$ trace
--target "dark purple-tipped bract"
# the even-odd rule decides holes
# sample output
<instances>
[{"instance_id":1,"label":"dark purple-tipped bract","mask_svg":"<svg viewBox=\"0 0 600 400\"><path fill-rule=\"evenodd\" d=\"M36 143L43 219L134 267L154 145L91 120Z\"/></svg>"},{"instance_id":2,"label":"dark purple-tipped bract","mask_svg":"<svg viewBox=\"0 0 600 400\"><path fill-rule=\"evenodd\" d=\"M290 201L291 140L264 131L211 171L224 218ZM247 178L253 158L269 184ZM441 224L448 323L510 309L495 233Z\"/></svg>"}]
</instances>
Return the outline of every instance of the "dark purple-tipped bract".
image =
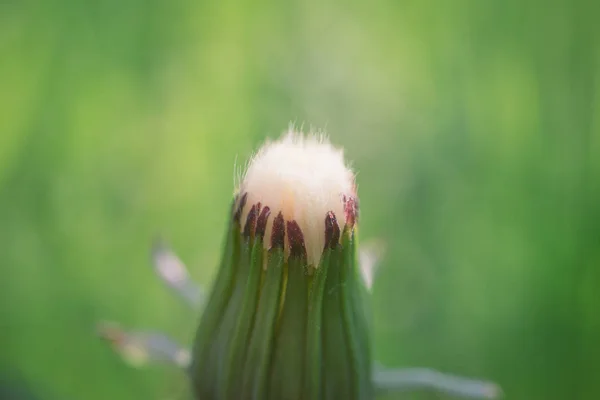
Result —
<instances>
[{"instance_id":1,"label":"dark purple-tipped bract","mask_svg":"<svg viewBox=\"0 0 600 400\"><path fill-rule=\"evenodd\" d=\"M325 248L334 248L339 243L340 235L340 228L337 221L335 214L331 211L327 213L325 220Z\"/></svg>"},{"instance_id":2,"label":"dark purple-tipped bract","mask_svg":"<svg viewBox=\"0 0 600 400\"><path fill-rule=\"evenodd\" d=\"M234 216L234 221L239 223L240 221L243 210L246 204L247 198L248 193L244 193L240 199Z\"/></svg>"},{"instance_id":3,"label":"dark purple-tipped bract","mask_svg":"<svg viewBox=\"0 0 600 400\"><path fill-rule=\"evenodd\" d=\"M287 221L287 230L290 252L290 256L301 257L306 258L306 249L303 234L297 222L295 221Z\"/></svg>"},{"instance_id":4,"label":"dark purple-tipped bract","mask_svg":"<svg viewBox=\"0 0 600 400\"><path fill-rule=\"evenodd\" d=\"M244 236L249 237L254 234L256 226L256 222L261 205L262 204L258 203L254 205L253 205L250 210L247 217L246 223L244 227Z\"/></svg>"},{"instance_id":5,"label":"dark purple-tipped bract","mask_svg":"<svg viewBox=\"0 0 600 400\"><path fill-rule=\"evenodd\" d=\"M255 236L258 238L264 238L267 222L270 215L270 208L266 205L262 210L258 218L256 223L256 227Z\"/></svg>"},{"instance_id":6,"label":"dark purple-tipped bract","mask_svg":"<svg viewBox=\"0 0 600 400\"><path fill-rule=\"evenodd\" d=\"M348 196L348 197L344 195L343 198L346 224L349 228L353 228L356 223L358 219L358 200L356 197Z\"/></svg>"},{"instance_id":7,"label":"dark purple-tipped bract","mask_svg":"<svg viewBox=\"0 0 600 400\"><path fill-rule=\"evenodd\" d=\"M280 211L275 219L274 218L271 236L271 248L284 248L285 232L285 228L283 215Z\"/></svg>"}]
</instances>

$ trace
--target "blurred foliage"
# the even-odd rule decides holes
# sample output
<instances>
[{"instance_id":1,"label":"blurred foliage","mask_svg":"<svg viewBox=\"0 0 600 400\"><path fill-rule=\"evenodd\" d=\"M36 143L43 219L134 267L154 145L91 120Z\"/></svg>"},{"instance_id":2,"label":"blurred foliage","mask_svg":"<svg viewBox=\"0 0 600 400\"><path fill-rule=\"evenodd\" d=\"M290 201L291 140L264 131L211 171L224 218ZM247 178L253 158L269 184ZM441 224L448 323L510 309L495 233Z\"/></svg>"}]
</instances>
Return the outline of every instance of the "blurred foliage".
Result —
<instances>
[{"instance_id":1,"label":"blurred foliage","mask_svg":"<svg viewBox=\"0 0 600 400\"><path fill-rule=\"evenodd\" d=\"M264 138L278 136L290 122L327 129L334 143L344 146L358 173L362 212L361 239L382 238L389 249L374 289L375 324L374 345L378 360L388 366L424 366L499 381L510 399L591 399L600 397L600 295L600 7L594 1L389 1L334 3L311 0L286 2L109 1L5 1L0 3L0 310L0 371L20 371L38 392L69 400L122 399L184 399L187 384L179 372L163 368L131 370L94 336L94 322L108 317L130 326L162 328L183 342L190 342L197 319L159 283L149 268L149 245L157 233L168 239L199 281L209 285L214 274L233 188L234 162L242 166Z\"/></svg>"}]
</instances>

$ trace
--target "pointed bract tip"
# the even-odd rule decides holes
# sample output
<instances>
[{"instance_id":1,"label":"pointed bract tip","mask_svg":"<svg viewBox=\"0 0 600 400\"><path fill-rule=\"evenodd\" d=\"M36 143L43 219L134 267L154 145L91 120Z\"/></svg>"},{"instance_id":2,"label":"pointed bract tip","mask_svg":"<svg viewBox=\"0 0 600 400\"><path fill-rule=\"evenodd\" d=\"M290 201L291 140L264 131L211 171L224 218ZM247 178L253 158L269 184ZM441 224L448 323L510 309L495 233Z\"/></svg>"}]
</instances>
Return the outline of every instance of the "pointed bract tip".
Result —
<instances>
[{"instance_id":1,"label":"pointed bract tip","mask_svg":"<svg viewBox=\"0 0 600 400\"><path fill-rule=\"evenodd\" d=\"M234 221L239 223L241 219L242 214L246 204L247 200L248 193L243 193L239 199L239 201L235 213L234 217ZM239 194L238 197L240 196Z\"/></svg>"},{"instance_id":2,"label":"pointed bract tip","mask_svg":"<svg viewBox=\"0 0 600 400\"><path fill-rule=\"evenodd\" d=\"M271 248L283 248L285 239L285 227L283 215L280 211L275 219L274 218L271 236Z\"/></svg>"},{"instance_id":3,"label":"pointed bract tip","mask_svg":"<svg viewBox=\"0 0 600 400\"><path fill-rule=\"evenodd\" d=\"M306 249L303 234L297 222L295 221L287 221L287 232L290 252L290 256L306 258Z\"/></svg>"},{"instance_id":4,"label":"pointed bract tip","mask_svg":"<svg viewBox=\"0 0 600 400\"><path fill-rule=\"evenodd\" d=\"M347 226L352 229L358 221L358 201L357 197L351 196L344 196L343 197L345 217L345 221Z\"/></svg>"},{"instance_id":5,"label":"pointed bract tip","mask_svg":"<svg viewBox=\"0 0 600 400\"><path fill-rule=\"evenodd\" d=\"M335 215L331 210L327 215L325 219L325 249L328 248L334 249L339 242L340 236L340 229Z\"/></svg>"},{"instance_id":6,"label":"pointed bract tip","mask_svg":"<svg viewBox=\"0 0 600 400\"><path fill-rule=\"evenodd\" d=\"M246 222L244 226L244 236L248 238L254 235L256 227L256 222L260 208L260 202L252 206L250 210L246 219Z\"/></svg>"},{"instance_id":7,"label":"pointed bract tip","mask_svg":"<svg viewBox=\"0 0 600 400\"><path fill-rule=\"evenodd\" d=\"M264 237L266 230L268 219L270 215L270 208L266 205L262 210L257 220L256 225L256 229L255 236L258 238L264 238Z\"/></svg>"}]
</instances>

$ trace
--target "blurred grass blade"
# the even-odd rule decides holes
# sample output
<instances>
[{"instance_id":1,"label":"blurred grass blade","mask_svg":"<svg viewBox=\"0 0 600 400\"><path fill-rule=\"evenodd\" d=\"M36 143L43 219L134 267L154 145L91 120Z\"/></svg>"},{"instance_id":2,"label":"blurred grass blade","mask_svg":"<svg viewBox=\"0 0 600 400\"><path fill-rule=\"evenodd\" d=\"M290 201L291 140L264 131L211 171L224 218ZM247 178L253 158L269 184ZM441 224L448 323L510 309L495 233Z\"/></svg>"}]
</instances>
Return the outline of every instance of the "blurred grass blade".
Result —
<instances>
[{"instance_id":1,"label":"blurred grass blade","mask_svg":"<svg viewBox=\"0 0 600 400\"><path fill-rule=\"evenodd\" d=\"M151 363L164 363L171 364L184 369L188 367L190 362L190 351L181 347L167 336L159 332L147 331L124 331L118 324L104 322L98 325L98 334L104 339L110 342L114 350L130 365L136 367L141 367Z\"/></svg>"},{"instance_id":2,"label":"blurred grass blade","mask_svg":"<svg viewBox=\"0 0 600 400\"><path fill-rule=\"evenodd\" d=\"M170 249L163 241L157 241L152 252L152 260L156 273L165 284L173 290L191 306L197 310L203 305L205 298L204 292L199 285L192 281L184 264Z\"/></svg>"},{"instance_id":3,"label":"blurred grass blade","mask_svg":"<svg viewBox=\"0 0 600 400\"><path fill-rule=\"evenodd\" d=\"M375 387L378 392L409 391L420 389L430 389L464 398L483 399L496 399L502 396L502 392L499 386L491 382L475 380L465 378L442 373L431 369L423 368L404 368L387 370L383 369L375 369L373 378Z\"/></svg>"}]
</instances>

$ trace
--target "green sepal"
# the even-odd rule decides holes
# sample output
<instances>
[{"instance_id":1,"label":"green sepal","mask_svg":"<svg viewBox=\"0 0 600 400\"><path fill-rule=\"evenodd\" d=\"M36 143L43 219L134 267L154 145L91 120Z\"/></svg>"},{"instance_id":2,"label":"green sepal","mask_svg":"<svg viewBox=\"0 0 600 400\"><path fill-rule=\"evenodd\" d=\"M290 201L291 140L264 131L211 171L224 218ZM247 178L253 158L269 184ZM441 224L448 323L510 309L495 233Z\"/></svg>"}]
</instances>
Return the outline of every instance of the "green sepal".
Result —
<instances>
[{"instance_id":1,"label":"green sepal","mask_svg":"<svg viewBox=\"0 0 600 400\"><path fill-rule=\"evenodd\" d=\"M322 333L323 301L327 277L332 250L328 248L324 250L318 269L316 268L312 277L312 281L308 303L306 355L306 360L304 380L304 396L308 399L320 399L322 392L322 364L323 360L322 351Z\"/></svg>"},{"instance_id":2,"label":"green sepal","mask_svg":"<svg viewBox=\"0 0 600 400\"><path fill-rule=\"evenodd\" d=\"M213 399L226 399L226 395L228 391L228 369L230 362L228 358L230 346L232 345L232 337L237 326L238 318L243 307L245 290L246 284L250 274L251 262L251 246L249 238L242 238L240 249L239 269L235 281L233 291L217 332L213 339L214 340L209 353L208 362L211 367L215 369L216 375L216 390Z\"/></svg>"},{"instance_id":3,"label":"green sepal","mask_svg":"<svg viewBox=\"0 0 600 400\"><path fill-rule=\"evenodd\" d=\"M306 344L306 328L308 293L308 286L307 265L305 257L289 256L287 266L287 276L284 302L280 317L279 324L274 344L275 348L271 369L268 399L289 400L303 399L302 389L303 383L304 351Z\"/></svg>"},{"instance_id":4,"label":"green sepal","mask_svg":"<svg viewBox=\"0 0 600 400\"><path fill-rule=\"evenodd\" d=\"M348 327L344 318L344 305L342 288L344 284L341 279L344 259L341 247L337 245L331 255L324 293L322 327L323 347L323 362L322 377L324 385L323 398L328 400L343 399L354 399L352 386L352 359L346 333Z\"/></svg>"},{"instance_id":5,"label":"green sepal","mask_svg":"<svg viewBox=\"0 0 600 400\"><path fill-rule=\"evenodd\" d=\"M240 224L233 220L232 214L217 277L201 318L199 326L193 345L190 373L195 390L197 398L209 399L214 397L214 385L217 377L215 369L209 358L214 338L231 297L240 259Z\"/></svg>"},{"instance_id":6,"label":"green sepal","mask_svg":"<svg viewBox=\"0 0 600 400\"><path fill-rule=\"evenodd\" d=\"M284 252L282 248L274 248L268 251L267 266L264 276L264 280L256 313L256 318L249 344L248 354L245 360L242 381L243 393L246 398L261 400L267 397L269 369L272 353L272 345L275 335L276 324L279 311L280 299L283 286L284 270Z\"/></svg>"},{"instance_id":7,"label":"green sepal","mask_svg":"<svg viewBox=\"0 0 600 400\"><path fill-rule=\"evenodd\" d=\"M255 313L259 297L261 280L261 275L263 271L263 257L264 251L262 238L255 238L253 241L249 267L248 275L243 293L241 307L237 315L237 322L234 329L229 333L231 341L225 359L226 364L224 368L224 380L226 388L224 398L229 399L238 399L246 396L242 391L242 373L254 322Z\"/></svg>"},{"instance_id":8,"label":"green sepal","mask_svg":"<svg viewBox=\"0 0 600 400\"><path fill-rule=\"evenodd\" d=\"M261 239L245 237L240 233L239 223L233 220L227 239L221 267L196 336L191 371L197 398L208 400L225 400L242 398L263 399L347 399L368 400L372 399L371 365L368 329L356 262L356 242L352 230L345 228L340 243L324 250L319 266L315 268L307 265L306 256L290 255L286 262L283 248L276 248L266 252ZM265 270L263 260L267 256Z\"/></svg>"},{"instance_id":9,"label":"green sepal","mask_svg":"<svg viewBox=\"0 0 600 400\"><path fill-rule=\"evenodd\" d=\"M342 234L343 264L341 271L343 310L342 316L347 327L346 331L351 360L353 378L352 382L354 386L353 390L357 399L371 399L373 395L371 376L372 375L370 341L365 310L364 295L361 287L356 258L356 237L352 229L346 226Z\"/></svg>"}]
</instances>

